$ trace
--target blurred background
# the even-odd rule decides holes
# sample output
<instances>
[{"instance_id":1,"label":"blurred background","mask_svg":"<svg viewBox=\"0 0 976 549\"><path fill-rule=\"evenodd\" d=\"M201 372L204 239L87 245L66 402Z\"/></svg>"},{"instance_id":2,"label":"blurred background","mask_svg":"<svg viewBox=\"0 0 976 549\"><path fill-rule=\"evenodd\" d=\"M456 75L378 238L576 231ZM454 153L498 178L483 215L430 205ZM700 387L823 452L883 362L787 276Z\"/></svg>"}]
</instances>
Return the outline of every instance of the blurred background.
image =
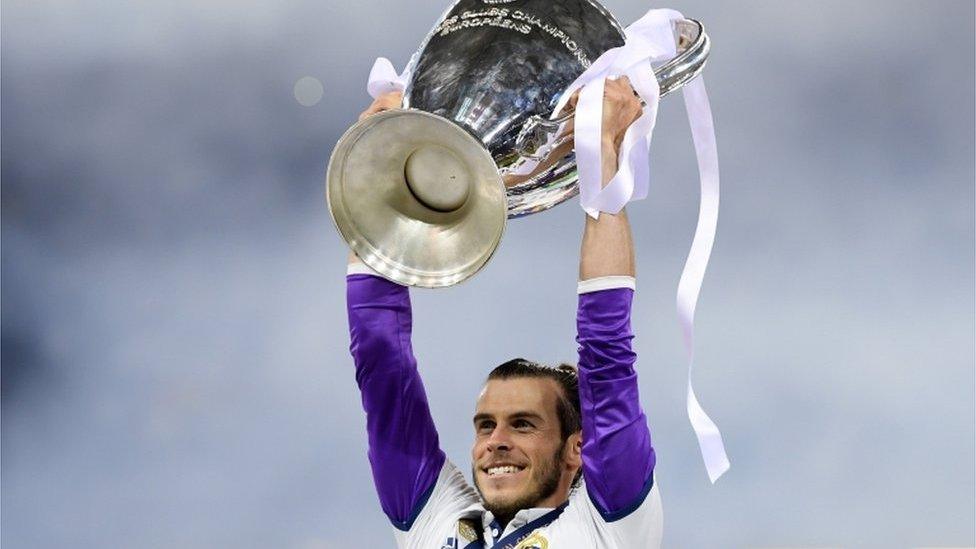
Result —
<instances>
[{"instance_id":1,"label":"blurred background","mask_svg":"<svg viewBox=\"0 0 976 549\"><path fill-rule=\"evenodd\" d=\"M364 84L374 58L387 55L401 68L446 5L446 0L389 3L370 0L92 2L4 0L2 8L2 541L3 547L264 548L393 547L390 528L377 503L365 454L364 418L353 376L344 305L345 247L331 223L323 195L326 162L337 139L369 101ZM638 248L639 289L634 316L642 395L657 450L668 548L973 546L976 542L976 461L974 416L974 5L972 1L906 2L716 2L677 0L669 5L705 22L715 47L705 74L717 126L723 190L718 236L699 306L695 384L701 402L724 433L733 468L714 486L709 484L684 409L686 367L673 298L697 218L699 180L682 101L663 101L653 147L650 198L630 207ZM474 399L489 368L516 355L548 362L573 361L576 267L583 216L575 200L551 211L510 223L500 249L484 271L463 285L439 291L413 291L416 349L445 451L464 469L468 467ZM605 1L624 25L654 6L638 0Z\"/></svg>"}]
</instances>

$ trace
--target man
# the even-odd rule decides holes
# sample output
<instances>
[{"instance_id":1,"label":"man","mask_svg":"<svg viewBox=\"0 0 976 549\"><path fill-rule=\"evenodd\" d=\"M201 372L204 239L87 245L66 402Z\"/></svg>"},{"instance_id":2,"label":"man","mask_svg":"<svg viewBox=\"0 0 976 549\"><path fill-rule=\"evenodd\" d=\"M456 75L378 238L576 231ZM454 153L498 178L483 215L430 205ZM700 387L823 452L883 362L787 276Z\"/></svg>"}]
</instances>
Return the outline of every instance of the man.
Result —
<instances>
[{"instance_id":1,"label":"man","mask_svg":"<svg viewBox=\"0 0 976 549\"><path fill-rule=\"evenodd\" d=\"M626 548L660 546L662 522L660 498L653 478L655 459L646 420L639 403L630 318L635 272L634 252L626 212L613 215L602 213L597 221L587 216L581 248L578 317L579 371L570 366L549 368L517 358L492 371L477 401L474 422L475 439L472 451L473 490L441 450L411 347L411 309L407 288L380 278L351 255L347 288L352 353L367 420L370 461L382 508L394 525L398 546L421 549L505 548L509 549ZM603 182L608 182L616 171L617 153L626 129L642 109L625 78L606 83L603 126ZM399 95L381 96L362 116L399 106Z\"/></svg>"}]
</instances>

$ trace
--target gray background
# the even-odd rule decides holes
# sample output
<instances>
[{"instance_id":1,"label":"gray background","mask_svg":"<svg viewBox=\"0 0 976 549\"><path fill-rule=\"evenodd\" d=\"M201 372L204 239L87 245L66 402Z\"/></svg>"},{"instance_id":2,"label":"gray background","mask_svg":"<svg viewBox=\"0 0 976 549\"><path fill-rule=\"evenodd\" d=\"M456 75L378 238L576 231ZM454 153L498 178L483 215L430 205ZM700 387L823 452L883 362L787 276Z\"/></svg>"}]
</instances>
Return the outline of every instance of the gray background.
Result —
<instances>
[{"instance_id":1,"label":"gray background","mask_svg":"<svg viewBox=\"0 0 976 549\"><path fill-rule=\"evenodd\" d=\"M2 15L2 539L3 547L249 547L318 548L393 546L365 460L364 422L348 354L343 283L345 252L324 208L323 176L330 148L367 102L365 79L374 57L385 55L401 67L444 7L444 2L186 0L146 3L4 0ZM673 305L674 291L696 223L698 192L693 150L681 100L665 100L653 146L651 197L630 209L639 250L639 289L635 313L642 394L658 452L668 548L823 546L885 548L974 544L974 11L973 2L676 2L670 6L705 21L716 46L706 75L717 123L724 191L718 238L699 307L696 390L724 434L734 467L715 487L708 484L684 410L685 366ZM471 438L470 415L482 377L490 367L517 354L545 361L574 360L575 278L582 214L575 203L510 224L497 256L479 276L452 290L414 292L416 348L446 451L466 469ZM297 103L292 86L305 75L322 80L326 98L311 108ZM640 1L609 0L606 5L626 24L652 6Z\"/></svg>"}]
</instances>

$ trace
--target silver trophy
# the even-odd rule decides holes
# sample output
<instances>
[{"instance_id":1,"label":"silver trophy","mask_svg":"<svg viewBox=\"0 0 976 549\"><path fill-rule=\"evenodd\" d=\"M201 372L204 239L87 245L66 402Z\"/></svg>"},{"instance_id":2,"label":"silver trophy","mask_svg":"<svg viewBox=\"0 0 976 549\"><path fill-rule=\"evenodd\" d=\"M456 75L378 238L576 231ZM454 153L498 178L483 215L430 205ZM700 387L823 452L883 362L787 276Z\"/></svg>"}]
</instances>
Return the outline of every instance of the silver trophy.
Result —
<instances>
[{"instance_id":1,"label":"silver trophy","mask_svg":"<svg viewBox=\"0 0 976 549\"><path fill-rule=\"evenodd\" d=\"M460 0L435 24L418 51L400 109L383 112L358 122L341 137L332 154L327 173L327 200L332 217L343 238L367 265L389 279L411 286L442 287L460 283L482 268L498 246L508 218L521 217L548 209L578 194L578 181L569 113L552 113L564 90L605 51L624 44L624 31L611 14L595 0ZM674 24L678 56L654 70L663 97L700 74L708 57L709 41L700 23L687 18Z\"/></svg>"}]
</instances>

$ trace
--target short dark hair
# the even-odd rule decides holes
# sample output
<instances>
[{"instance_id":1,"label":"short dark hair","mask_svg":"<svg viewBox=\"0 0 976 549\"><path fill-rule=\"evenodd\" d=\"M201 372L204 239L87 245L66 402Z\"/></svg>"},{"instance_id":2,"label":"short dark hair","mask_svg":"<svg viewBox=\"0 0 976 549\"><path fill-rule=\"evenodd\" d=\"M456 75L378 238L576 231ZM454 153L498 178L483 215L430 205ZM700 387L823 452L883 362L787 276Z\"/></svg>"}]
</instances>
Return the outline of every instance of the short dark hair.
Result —
<instances>
[{"instance_id":1,"label":"short dark hair","mask_svg":"<svg viewBox=\"0 0 976 549\"><path fill-rule=\"evenodd\" d=\"M558 383L562 389L561 394L557 401L557 415L560 422L560 428L562 440L567 440L569 436L581 430L581 417L577 370L575 366L565 363L552 367L520 358L515 358L496 367L488 375L488 380L501 380L517 378L545 378L552 379Z\"/></svg>"}]
</instances>

